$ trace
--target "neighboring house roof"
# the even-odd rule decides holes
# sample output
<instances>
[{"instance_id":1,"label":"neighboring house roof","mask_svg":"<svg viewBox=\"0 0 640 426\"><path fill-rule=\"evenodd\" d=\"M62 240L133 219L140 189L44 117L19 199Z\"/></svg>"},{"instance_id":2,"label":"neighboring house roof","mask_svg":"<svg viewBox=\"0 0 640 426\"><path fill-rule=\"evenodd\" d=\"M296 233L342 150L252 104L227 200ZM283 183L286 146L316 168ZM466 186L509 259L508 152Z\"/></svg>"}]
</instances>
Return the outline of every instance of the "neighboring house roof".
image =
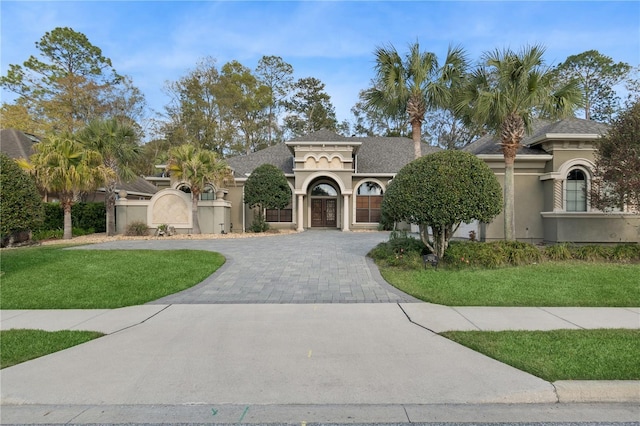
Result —
<instances>
[{"instance_id":1,"label":"neighboring house roof","mask_svg":"<svg viewBox=\"0 0 640 426\"><path fill-rule=\"evenodd\" d=\"M126 190L130 194L148 195L151 196L160 190L160 189L142 177L137 177L135 181L129 182L125 182L117 184L117 190Z\"/></svg>"},{"instance_id":2,"label":"neighboring house roof","mask_svg":"<svg viewBox=\"0 0 640 426\"><path fill-rule=\"evenodd\" d=\"M8 156L13 159L23 158L28 159L33 153L33 145L40 141L37 137L15 129L2 129L0 132L0 151L4 153Z\"/></svg>"},{"instance_id":3,"label":"neighboring house roof","mask_svg":"<svg viewBox=\"0 0 640 426\"><path fill-rule=\"evenodd\" d=\"M15 129L2 129L0 132L0 151L14 159L23 158L28 159L34 153L33 148L34 144L40 142L40 139L33 135L27 134ZM134 182L122 183L117 186L118 190L123 189L132 194L146 195L151 196L158 191L157 187L139 176Z\"/></svg>"},{"instance_id":4,"label":"neighboring house roof","mask_svg":"<svg viewBox=\"0 0 640 426\"><path fill-rule=\"evenodd\" d=\"M523 155L544 155L548 154L538 146L542 141L552 139L574 138L579 137L587 139L594 139L607 132L608 126L602 123L572 117L562 120L554 122L543 120L538 120L533 123L531 133L524 137L521 144L522 145L516 154ZM499 137L491 134L487 134L466 146L463 150L477 155L484 154L502 154Z\"/></svg>"},{"instance_id":5,"label":"neighboring house roof","mask_svg":"<svg viewBox=\"0 0 640 426\"><path fill-rule=\"evenodd\" d=\"M357 155L357 173L396 173L405 165L414 160L414 148L412 140L404 137L346 137L327 130L320 130L292 140L289 142L359 142L360 146ZM271 147L252 153L227 159L227 163L231 166L235 173L236 178L241 178L250 173L259 166L266 163L276 166L286 174L293 174L293 156L286 143L280 143ZM422 155L438 151L441 149L422 143Z\"/></svg>"}]
</instances>

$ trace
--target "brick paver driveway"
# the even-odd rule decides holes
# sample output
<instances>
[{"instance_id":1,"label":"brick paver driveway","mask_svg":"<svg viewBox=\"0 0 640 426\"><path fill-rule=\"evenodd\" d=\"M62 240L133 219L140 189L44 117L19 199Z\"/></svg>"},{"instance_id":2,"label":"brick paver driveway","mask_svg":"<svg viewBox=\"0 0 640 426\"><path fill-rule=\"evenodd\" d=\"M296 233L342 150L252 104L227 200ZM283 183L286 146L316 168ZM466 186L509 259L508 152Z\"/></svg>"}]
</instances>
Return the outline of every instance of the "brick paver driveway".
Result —
<instances>
[{"instance_id":1,"label":"brick paver driveway","mask_svg":"<svg viewBox=\"0 0 640 426\"><path fill-rule=\"evenodd\" d=\"M388 232L305 231L304 233L254 238L198 240L173 240L117 241L91 246L96 248L129 249L196 249L216 251L224 255L228 261L217 272L195 287L153 302L159 304L257 303L380 303L413 302L417 300L397 290L384 281L372 261L366 257L366 253L380 242L388 239Z\"/></svg>"}]
</instances>

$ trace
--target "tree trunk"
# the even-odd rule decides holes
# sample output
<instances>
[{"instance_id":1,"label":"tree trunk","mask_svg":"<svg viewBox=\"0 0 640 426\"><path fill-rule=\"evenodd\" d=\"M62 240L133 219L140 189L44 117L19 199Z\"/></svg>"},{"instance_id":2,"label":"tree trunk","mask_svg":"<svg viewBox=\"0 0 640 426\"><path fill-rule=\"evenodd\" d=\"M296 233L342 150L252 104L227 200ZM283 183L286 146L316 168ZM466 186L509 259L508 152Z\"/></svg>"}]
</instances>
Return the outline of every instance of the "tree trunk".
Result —
<instances>
[{"instance_id":1,"label":"tree trunk","mask_svg":"<svg viewBox=\"0 0 640 426\"><path fill-rule=\"evenodd\" d=\"M504 215L504 225L505 241L515 241L515 201L514 172L515 154L513 157L509 156L505 156L505 166L504 189L504 207L503 211Z\"/></svg>"},{"instance_id":2,"label":"tree trunk","mask_svg":"<svg viewBox=\"0 0 640 426\"><path fill-rule=\"evenodd\" d=\"M73 238L72 231L72 223L71 208L73 203L71 199L61 200L64 214L63 237L64 240L69 240Z\"/></svg>"},{"instance_id":3,"label":"tree trunk","mask_svg":"<svg viewBox=\"0 0 640 426\"><path fill-rule=\"evenodd\" d=\"M412 124L412 137L414 144L414 159L418 159L422 156L421 151L421 122L417 120L413 120L411 124Z\"/></svg>"},{"instance_id":4,"label":"tree trunk","mask_svg":"<svg viewBox=\"0 0 640 426\"><path fill-rule=\"evenodd\" d=\"M116 234L115 223L115 192L111 190L107 189L105 202L106 208L106 232L107 236L112 236Z\"/></svg>"},{"instance_id":5,"label":"tree trunk","mask_svg":"<svg viewBox=\"0 0 640 426\"><path fill-rule=\"evenodd\" d=\"M192 192L192 233L195 234L201 234L201 232L199 224L198 213L198 209L199 193L196 193Z\"/></svg>"}]
</instances>

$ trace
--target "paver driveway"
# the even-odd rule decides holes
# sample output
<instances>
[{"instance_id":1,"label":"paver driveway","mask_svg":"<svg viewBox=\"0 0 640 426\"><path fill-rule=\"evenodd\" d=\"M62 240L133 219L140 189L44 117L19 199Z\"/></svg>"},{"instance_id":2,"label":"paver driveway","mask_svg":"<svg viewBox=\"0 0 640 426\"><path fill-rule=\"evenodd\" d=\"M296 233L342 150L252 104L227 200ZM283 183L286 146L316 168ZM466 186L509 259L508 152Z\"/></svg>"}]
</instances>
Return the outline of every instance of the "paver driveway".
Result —
<instances>
[{"instance_id":1,"label":"paver driveway","mask_svg":"<svg viewBox=\"0 0 640 426\"><path fill-rule=\"evenodd\" d=\"M305 231L304 233L255 238L198 240L179 240L163 239L139 241L117 241L96 245L89 248L152 249L196 249L216 251L224 255L228 261L217 272L195 287L153 302L159 304L253 303L375 303L416 302L417 300L395 289L383 280L377 268L366 255L374 246L388 238L388 232Z\"/></svg>"}]
</instances>

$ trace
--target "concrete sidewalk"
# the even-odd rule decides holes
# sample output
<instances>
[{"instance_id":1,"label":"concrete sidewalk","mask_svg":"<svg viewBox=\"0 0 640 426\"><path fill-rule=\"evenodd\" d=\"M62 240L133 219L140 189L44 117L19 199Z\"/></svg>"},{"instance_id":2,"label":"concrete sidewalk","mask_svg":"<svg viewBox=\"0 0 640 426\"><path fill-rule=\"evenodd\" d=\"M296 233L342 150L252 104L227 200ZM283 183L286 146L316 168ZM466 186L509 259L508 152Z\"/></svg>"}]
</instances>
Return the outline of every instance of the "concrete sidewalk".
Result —
<instances>
[{"instance_id":1,"label":"concrete sidewalk","mask_svg":"<svg viewBox=\"0 0 640 426\"><path fill-rule=\"evenodd\" d=\"M485 331L520 330L588 329L611 328L640 329L640 308L590 308L556 307L451 307L426 303L403 303L398 304L410 321L433 332L478 330ZM0 310L0 330L15 328L41 329L46 331L67 330L83 330L96 331L109 334L140 324L172 305L158 305L135 306L117 309L57 310Z\"/></svg>"},{"instance_id":2,"label":"concrete sidewalk","mask_svg":"<svg viewBox=\"0 0 640 426\"><path fill-rule=\"evenodd\" d=\"M493 308L451 308L423 303L375 304L265 304L147 305L111 310L29 311L0 311L2 328L70 329L103 331L107 336L0 371L2 423L120 423L143 422L177 423L354 422L472 421L480 418L509 423L530 419L549 421L637 421L640 415L640 381L567 381L551 383L487 357L435 334L435 330L472 329L530 329L618 327L639 328L639 309Z\"/></svg>"}]
</instances>

